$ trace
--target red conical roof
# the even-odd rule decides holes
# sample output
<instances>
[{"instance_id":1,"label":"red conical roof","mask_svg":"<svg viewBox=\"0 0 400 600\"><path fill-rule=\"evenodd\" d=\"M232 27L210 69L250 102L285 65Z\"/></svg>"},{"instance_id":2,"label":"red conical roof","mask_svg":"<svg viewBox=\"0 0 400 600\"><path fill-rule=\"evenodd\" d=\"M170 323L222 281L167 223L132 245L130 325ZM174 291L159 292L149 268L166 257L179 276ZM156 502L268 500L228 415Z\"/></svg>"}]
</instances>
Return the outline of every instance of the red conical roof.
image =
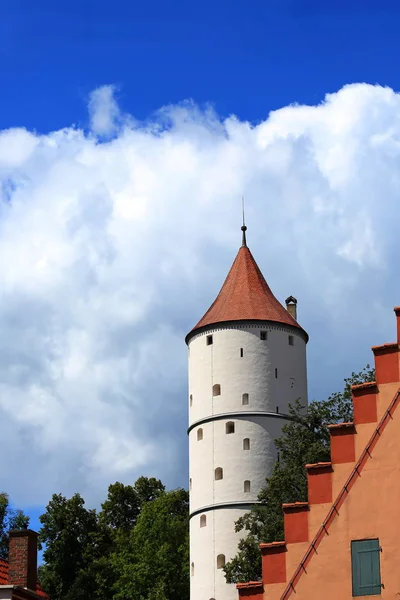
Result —
<instances>
[{"instance_id":1,"label":"red conical roof","mask_svg":"<svg viewBox=\"0 0 400 600\"><path fill-rule=\"evenodd\" d=\"M297 322L280 303L272 293L248 247L244 244L239 250L237 255L223 285L217 297L209 309L187 336L187 340L198 329L206 326L228 321L241 321L245 320L270 321L286 324L303 330Z\"/></svg>"}]
</instances>

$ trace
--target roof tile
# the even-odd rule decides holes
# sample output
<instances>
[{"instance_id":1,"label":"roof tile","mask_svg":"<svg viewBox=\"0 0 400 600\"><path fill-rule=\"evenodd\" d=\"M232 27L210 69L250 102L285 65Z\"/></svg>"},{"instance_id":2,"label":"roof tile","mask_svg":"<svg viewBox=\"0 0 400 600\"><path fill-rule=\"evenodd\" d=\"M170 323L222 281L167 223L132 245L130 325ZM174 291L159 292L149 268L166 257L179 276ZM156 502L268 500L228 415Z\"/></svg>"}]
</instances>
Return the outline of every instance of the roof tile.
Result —
<instances>
[{"instance_id":1,"label":"roof tile","mask_svg":"<svg viewBox=\"0 0 400 600\"><path fill-rule=\"evenodd\" d=\"M9 585L9 579L8 575L9 569L9 564L6 560L2 559L0 559L0 585ZM43 591L38 581L36 589L36 594L40 597L48 600L49 596Z\"/></svg>"},{"instance_id":2,"label":"roof tile","mask_svg":"<svg viewBox=\"0 0 400 600\"><path fill-rule=\"evenodd\" d=\"M189 335L199 328L210 325L228 321L259 320L272 321L289 325L303 330L297 322L274 296L262 274L252 254L247 246L242 246L239 250L231 268L217 297L211 306L202 318L191 331Z\"/></svg>"}]
</instances>

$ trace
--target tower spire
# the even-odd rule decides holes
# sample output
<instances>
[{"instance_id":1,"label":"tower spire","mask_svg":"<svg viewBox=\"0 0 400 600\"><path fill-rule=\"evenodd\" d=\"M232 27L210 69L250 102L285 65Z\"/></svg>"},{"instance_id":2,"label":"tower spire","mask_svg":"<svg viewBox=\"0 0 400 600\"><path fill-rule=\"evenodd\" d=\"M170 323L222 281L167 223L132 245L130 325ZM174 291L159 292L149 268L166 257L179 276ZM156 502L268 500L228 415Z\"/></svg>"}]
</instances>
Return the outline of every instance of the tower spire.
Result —
<instances>
[{"instance_id":1,"label":"tower spire","mask_svg":"<svg viewBox=\"0 0 400 600\"><path fill-rule=\"evenodd\" d=\"M247 247L246 238L246 232L247 228L245 224L245 220L244 203L244 196L242 196L242 213L243 223L241 228L242 232L242 247Z\"/></svg>"}]
</instances>

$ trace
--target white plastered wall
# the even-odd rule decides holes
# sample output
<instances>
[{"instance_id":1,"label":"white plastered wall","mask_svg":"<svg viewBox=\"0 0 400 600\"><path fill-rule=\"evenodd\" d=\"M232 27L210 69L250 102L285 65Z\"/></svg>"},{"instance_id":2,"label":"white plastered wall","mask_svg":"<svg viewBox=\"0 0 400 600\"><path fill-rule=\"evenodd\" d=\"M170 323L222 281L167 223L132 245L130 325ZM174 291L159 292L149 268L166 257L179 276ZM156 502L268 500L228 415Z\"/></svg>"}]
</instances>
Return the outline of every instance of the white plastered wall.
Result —
<instances>
[{"instance_id":1,"label":"white plastered wall","mask_svg":"<svg viewBox=\"0 0 400 600\"><path fill-rule=\"evenodd\" d=\"M191 600L234 600L238 597L235 586L226 584L223 571L217 568L217 554L224 554L227 561L235 555L241 534L234 533L234 522L257 500L257 496L276 460L275 438L279 435L289 404L299 398L305 405L307 401L306 344L303 332L283 325L257 322L209 328L193 336L189 342L189 428L190 478L191 544ZM212 391L214 383L221 385L221 395L213 397ZM223 479L215 481L215 470L218 466L223 469ZM227 422L234 422L235 433L226 433ZM200 527L200 514L206 514L207 527ZM249 405L242 405L242 394L249 394ZM250 439L250 450L243 450L244 438ZM250 481L250 492L244 492L244 481ZM260 331L267 332L267 340L261 340ZM198 428L202 428L202 439L197 441ZM211 334L213 343L208 345L206 340ZM210 508L222 504L228 505L223 508ZM293 340L293 345L289 345L289 335Z\"/></svg>"}]
</instances>

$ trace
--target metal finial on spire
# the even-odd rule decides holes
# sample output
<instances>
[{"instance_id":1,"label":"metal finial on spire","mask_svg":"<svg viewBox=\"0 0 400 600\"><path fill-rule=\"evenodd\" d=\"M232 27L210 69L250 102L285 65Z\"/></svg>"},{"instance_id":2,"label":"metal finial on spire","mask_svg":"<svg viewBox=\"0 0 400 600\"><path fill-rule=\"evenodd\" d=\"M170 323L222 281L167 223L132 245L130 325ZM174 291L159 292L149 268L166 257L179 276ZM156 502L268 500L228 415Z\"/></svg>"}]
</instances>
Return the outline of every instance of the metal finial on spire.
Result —
<instances>
[{"instance_id":1,"label":"metal finial on spire","mask_svg":"<svg viewBox=\"0 0 400 600\"><path fill-rule=\"evenodd\" d=\"M246 238L246 232L247 228L245 224L245 220L244 203L244 196L242 196L242 210L243 224L241 228L242 232L242 245L243 247L247 247Z\"/></svg>"}]
</instances>

